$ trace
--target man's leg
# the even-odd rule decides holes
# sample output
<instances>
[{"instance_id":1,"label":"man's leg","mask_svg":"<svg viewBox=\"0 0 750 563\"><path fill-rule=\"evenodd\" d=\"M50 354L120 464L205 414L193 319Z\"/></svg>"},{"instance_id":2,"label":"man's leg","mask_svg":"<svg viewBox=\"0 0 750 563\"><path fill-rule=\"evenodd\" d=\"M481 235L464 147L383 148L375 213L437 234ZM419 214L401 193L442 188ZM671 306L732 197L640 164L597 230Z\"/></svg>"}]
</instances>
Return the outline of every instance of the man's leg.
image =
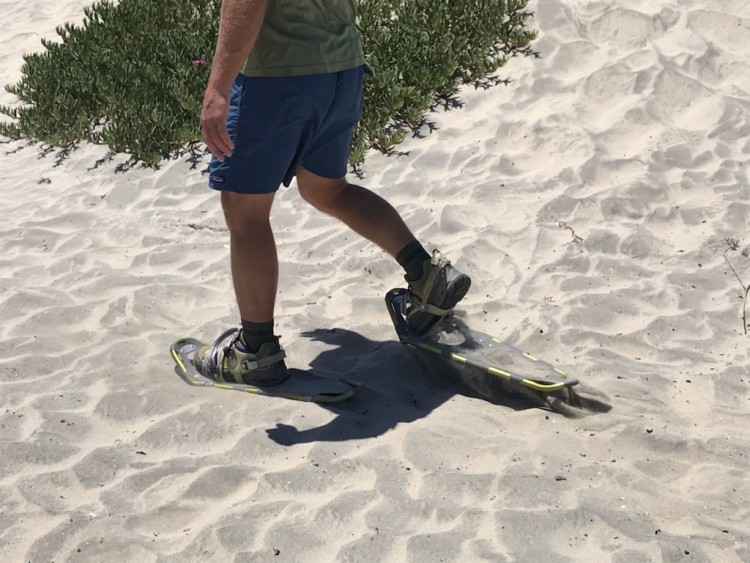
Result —
<instances>
[{"instance_id":1,"label":"man's leg","mask_svg":"<svg viewBox=\"0 0 750 563\"><path fill-rule=\"evenodd\" d=\"M423 334L462 299L469 289L471 282L470 278L452 267L448 261L439 260L433 264L430 257L405 224L396 210L386 201L374 193L360 186L349 184L344 178L328 179L314 174L300 165L297 169L297 180L300 194L316 208L342 221L356 232L379 246L397 260L406 272L411 292L418 301L417 306L412 307L407 319L410 329L419 334Z\"/></svg>"},{"instance_id":2,"label":"man's leg","mask_svg":"<svg viewBox=\"0 0 750 563\"><path fill-rule=\"evenodd\" d=\"M284 360L284 353L273 331L273 320L275 299L278 282L278 260L269 218L274 194L243 194L225 191L220 197L230 235L230 251L232 276L243 328L234 334L232 341L227 346L222 346L223 339L210 346L204 346L195 353L194 362L196 369L205 376L221 381L263 386L277 385L289 377Z\"/></svg>"},{"instance_id":3,"label":"man's leg","mask_svg":"<svg viewBox=\"0 0 750 563\"><path fill-rule=\"evenodd\" d=\"M273 321L275 300L278 282L278 260L274 238L270 223L270 212L275 194L242 194L223 191L221 198L223 208L230 235L231 268L235 292L242 320L254 323L267 323Z\"/></svg>"},{"instance_id":4,"label":"man's leg","mask_svg":"<svg viewBox=\"0 0 750 563\"><path fill-rule=\"evenodd\" d=\"M366 188L348 183L345 178L334 179L324 178L309 171L300 165L296 171L298 187L302 197L316 208L342 221L360 235L376 244L393 257L410 244L416 241L414 236L395 209L385 200Z\"/></svg>"}]
</instances>

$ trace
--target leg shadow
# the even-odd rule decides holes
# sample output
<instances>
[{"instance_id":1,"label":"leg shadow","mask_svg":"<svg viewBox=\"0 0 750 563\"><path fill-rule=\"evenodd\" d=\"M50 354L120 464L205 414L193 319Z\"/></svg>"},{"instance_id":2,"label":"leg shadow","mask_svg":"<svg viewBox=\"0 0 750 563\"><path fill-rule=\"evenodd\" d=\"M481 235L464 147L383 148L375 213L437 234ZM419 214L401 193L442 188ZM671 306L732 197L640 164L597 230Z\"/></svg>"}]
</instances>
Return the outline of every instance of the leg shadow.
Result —
<instances>
[{"instance_id":1,"label":"leg shadow","mask_svg":"<svg viewBox=\"0 0 750 563\"><path fill-rule=\"evenodd\" d=\"M336 414L334 419L322 426L305 430L281 423L267 431L268 436L277 443L285 445L323 441L333 442L377 437L401 424L409 423L424 417L457 394L480 399L516 410L540 407L570 415L549 401L525 388L516 389L500 379L466 366L462 366L426 351L414 349L395 341L373 341L353 331L338 328L334 329L318 329L301 334L305 337L334 347L319 354L310 364L313 370L365 383L365 387L349 400L341 403L318 405Z\"/></svg>"}]
</instances>

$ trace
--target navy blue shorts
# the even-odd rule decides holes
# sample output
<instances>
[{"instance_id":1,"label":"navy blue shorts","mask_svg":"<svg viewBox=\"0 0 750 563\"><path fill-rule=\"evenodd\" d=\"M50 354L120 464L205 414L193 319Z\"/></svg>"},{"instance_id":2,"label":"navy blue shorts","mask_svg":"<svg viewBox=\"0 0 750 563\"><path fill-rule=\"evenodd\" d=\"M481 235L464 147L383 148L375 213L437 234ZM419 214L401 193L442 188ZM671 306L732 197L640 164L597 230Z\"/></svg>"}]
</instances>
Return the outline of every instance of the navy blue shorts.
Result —
<instances>
[{"instance_id":1,"label":"navy blue shorts","mask_svg":"<svg viewBox=\"0 0 750 563\"><path fill-rule=\"evenodd\" d=\"M232 87L230 107L227 120L228 133L235 144L233 154L222 162L214 157L210 162L209 186L217 190L253 194L271 193L277 191L280 184L289 185L299 164L318 176L335 179L345 177L353 129L361 116L364 66L353 69L332 73L286 77L249 77L239 74Z\"/></svg>"}]
</instances>

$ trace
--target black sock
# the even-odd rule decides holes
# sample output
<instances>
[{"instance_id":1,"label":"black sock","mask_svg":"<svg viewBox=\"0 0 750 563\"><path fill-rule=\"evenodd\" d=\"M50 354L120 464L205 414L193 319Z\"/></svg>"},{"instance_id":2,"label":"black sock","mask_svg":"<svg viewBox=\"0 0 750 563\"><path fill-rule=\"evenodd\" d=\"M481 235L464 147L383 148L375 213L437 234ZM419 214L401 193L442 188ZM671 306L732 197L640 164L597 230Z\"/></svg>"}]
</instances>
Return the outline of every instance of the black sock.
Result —
<instances>
[{"instance_id":1,"label":"black sock","mask_svg":"<svg viewBox=\"0 0 750 563\"><path fill-rule=\"evenodd\" d=\"M246 321L243 318L242 323L241 340L249 352L253 353L257 353L263 343L273 342L275 338L274 331L274 322L257 323Z\"/></svg>"},{"instance_id":2,"label":"black sock","mask_svg":"<svg viewBox=\"0 0 750 563\"><path fill-rule=\"evenodd\" d=\"M401 265L410 281L415 282L422 278L424 271L423 265L425 261L430 259L430 256L418 241L414 240L406 245L397 255L396 260Z\"/></svg>"}]
</instances>

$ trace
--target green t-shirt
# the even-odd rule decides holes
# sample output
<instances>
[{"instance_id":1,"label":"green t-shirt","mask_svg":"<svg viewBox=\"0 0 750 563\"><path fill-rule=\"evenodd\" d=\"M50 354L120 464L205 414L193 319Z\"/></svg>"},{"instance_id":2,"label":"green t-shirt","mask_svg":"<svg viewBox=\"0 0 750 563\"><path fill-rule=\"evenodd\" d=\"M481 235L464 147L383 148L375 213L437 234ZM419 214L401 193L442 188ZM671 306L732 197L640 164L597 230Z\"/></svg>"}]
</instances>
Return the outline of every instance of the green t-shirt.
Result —
<instances>
[{"instance_id":1,"label":"green t-shirt","mask_svg":"<svg viewBox=\"0 0 750 563\"><path fill-rule=\"evenodd\" d=\"M355 0L268 0L264 21L255 44L242 71L247 76L288 76L334 72L355 68L365 63L359 33L356 24L356 11Z\"/></svg>"}]
</instances>

